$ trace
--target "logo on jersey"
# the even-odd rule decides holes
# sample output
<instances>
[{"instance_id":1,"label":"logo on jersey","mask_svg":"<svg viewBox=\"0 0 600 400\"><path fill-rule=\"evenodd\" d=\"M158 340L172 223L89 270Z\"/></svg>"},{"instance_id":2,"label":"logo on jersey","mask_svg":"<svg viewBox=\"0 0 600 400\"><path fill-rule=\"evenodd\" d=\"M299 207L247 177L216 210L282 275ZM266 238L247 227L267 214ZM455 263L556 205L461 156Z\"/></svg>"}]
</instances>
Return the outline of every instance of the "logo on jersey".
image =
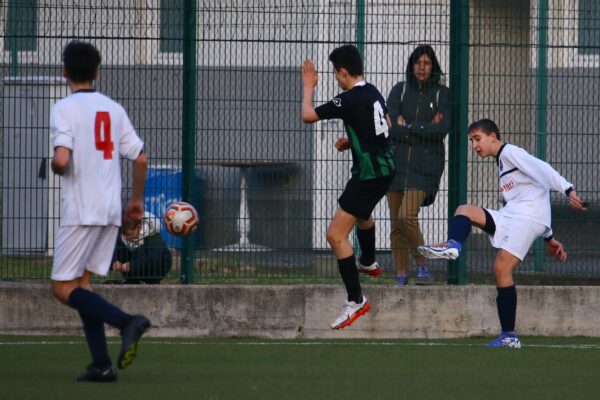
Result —
<instances>
[{"instance_id":1,"label":"logo on jersey","mask_svg":"<svg viewBox=\"0 0 600 400\"><path fill-rule=\"evenodd\" d=\"M515 185L513 181L510 181L506 183L502 185L501 184L500 191L503 192L507 192L514 188Z\"/></svg>"},{"instance_id":2,"label":"logo on jersey","mask_svg":"<svg viewBox=\"0 0 600 400\"><path fill-rule=\"evenodd\" d=\"M338 107L341 107L341 99L337 97L332 99L333 104Z\"/></svg>"}]
</instances>

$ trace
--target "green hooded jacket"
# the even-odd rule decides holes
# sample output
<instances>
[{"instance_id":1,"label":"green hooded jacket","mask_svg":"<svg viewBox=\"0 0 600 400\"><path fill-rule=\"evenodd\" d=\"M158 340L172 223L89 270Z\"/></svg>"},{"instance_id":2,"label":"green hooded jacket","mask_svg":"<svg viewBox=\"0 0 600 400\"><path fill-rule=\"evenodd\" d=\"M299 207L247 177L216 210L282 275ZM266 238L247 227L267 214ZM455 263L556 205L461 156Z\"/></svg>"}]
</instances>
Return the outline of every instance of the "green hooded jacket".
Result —
<instances>
[{"instance_id":1,"label":"green hooded jacket","mask_svg":"<svg viewBox=\"0 0 600 400\"><path fill-rule=\"evenodd\" d=\"M434 201L439 188L440 180L444 170L445 155L444 140L449 130L450 125L449 90L446 86L431 82L427 82L416 86L407 85L406 82L399 82L391 90L387 100L388 113L392 121L391 140L394 147L396 171L395 177L390 187L390 191L404 191L408 189L418 189L428 193L423 206L431 205ZM443 117L439 123L432 123L433 117L439 112ZM399 126L396 119L400 114L406 122L405 126Z\"/></svg>"}]
</instances>

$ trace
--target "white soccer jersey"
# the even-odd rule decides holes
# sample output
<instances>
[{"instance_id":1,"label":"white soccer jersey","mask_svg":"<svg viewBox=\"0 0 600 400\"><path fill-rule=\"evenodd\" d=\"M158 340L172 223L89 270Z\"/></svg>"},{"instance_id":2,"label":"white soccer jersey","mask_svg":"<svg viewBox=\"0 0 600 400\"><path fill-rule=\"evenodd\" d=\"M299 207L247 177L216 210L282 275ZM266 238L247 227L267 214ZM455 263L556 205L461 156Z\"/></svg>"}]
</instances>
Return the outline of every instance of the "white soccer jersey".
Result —
<instances>
[{"instance_id":1,"label":"white soccer jersey","mask_svg":"<svg viewBox=\"0 0 600 400\"><path fill-rule=\"evenodd\" d=\"M571 188L572 184L565 179L547 163L531 155L522 148L505 143L501 148L497 158L499 170L500 188L506 204L502 211L504 216L532 220L551 229L551 210L549 194L549 189L553 189L564 194L567 189Z\"/></svg>"},{"instance_id":2,"label":"white soccer jersey","mask_svg":"<svg viewBox=\"0 0 600 400\"><path fill-rule=\"evenodd\" d=\"M119 154L134 161L143 149L143 143L136 133L123 107L106 96L91 90L77 91L56 103L51 110L51 139L54 148L62 146L72 150L69 165L62 179L61 208L61 226L84 225L121 225L121 172Z\"/></svg>"}]
</instances>

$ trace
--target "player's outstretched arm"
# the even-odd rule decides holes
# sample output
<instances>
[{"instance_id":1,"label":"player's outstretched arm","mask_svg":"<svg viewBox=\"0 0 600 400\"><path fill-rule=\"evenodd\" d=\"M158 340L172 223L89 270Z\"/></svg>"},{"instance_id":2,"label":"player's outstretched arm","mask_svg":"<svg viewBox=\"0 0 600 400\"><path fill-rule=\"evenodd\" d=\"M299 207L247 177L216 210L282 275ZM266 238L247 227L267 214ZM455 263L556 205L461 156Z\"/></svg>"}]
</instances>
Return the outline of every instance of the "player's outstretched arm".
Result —
<instances>
[{"instance_id":1,"label":"player's outstretched arm","mask_svg":"<svg viewBox=\"0 0 600 400\"><path fill-rule=\"evenodd\" d=\"M569 200L571 207L580 211L587 211L587 209L584 204L584 203L580 197L576 194L575 190L571 190L569 193Z\"/></svg>"},{"instance_id":2,"label":"player's outstretched arm","mask_svg":"<svg viewBox=\"0 0 600 400\"><path fill-rule=\"evenodd\" d=\"M306 123L313 123L319 121L319 117L316 113L312 103L313 93L318 81L318 74L312 61L307 59L303 64L301 73L302 77L303 91L302 107L301 112L302 121Z\"/></svg>"},{"instance_id":3,"label":"player's outstretched arm","mask_svg":"<svg viewBox=\"0 0 600 400\"><path fill-rule=\"evenodd\" d=\"M52 171L56 174L61 176L65 173L69 163L71 150L66 147L62 146L57 146L54 150L54 155L51 164Z\"/></svg>"},{"instance_id":4,"label":"player's outstretched arm","mask_svg":"<svg viewBox=\"0 0 600 400\"><path fill-rule=\"evenodd\" d=\"M548 241L547 242L547 247L549 252L556 258L561 262L565 262L567 258L567 254L563 247L563 246L560 242L553 238Z\"/></svg>"},{"instance_id":5,"label":"player's outstretched arm","mask_svg":"<svg viewBox=\"0 0 600 400\"><path fill-rule=\"evenodd\" d=\"M143 152L142 152L134 162L133 175L133 189L126 207L125 210L123 223L127 226L135 226L140 223L144 215L143 198L144 189L148 166L147 160Z\"/></svg>"}]
</instances>

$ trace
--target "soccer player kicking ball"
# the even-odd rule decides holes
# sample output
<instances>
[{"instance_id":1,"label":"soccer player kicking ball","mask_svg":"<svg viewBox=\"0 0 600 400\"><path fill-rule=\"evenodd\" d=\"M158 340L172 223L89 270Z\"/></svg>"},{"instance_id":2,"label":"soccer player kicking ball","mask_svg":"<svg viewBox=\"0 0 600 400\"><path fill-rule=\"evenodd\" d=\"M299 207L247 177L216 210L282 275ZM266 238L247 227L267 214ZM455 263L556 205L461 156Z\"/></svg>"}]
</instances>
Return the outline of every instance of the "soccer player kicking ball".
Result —
<instances>
[{"instance_id":1,"label":"soccer player kicking ball","mask_svg":"<svg viewBox=\"0 0 600 400\"><path fill-rule=\"evenodd\" d=\"M143 195L148 163L143 152L143 143L136 133L124 109L117 103L96 91L93 85L99 74L100 54L92 44L72 41L63 50L63 74L67 79L71 94L54 105L51 112L51 137L54 153L51 165L54 173L62 176L61 224L57 234L51 279L53 295L61 302L78 311L92 358L92 362L77 380L105 382L117 380L117 375L108 353L104 327L104 322L120 330L123 339L117 365L121 369L126 368L136 355L137 344L142 335L151 325L145 316L127 314L91 290L90 281L92 274L104 275L108 272L122 216L121 207L121 174L119 154L133 160L133 189L124 213L124 222L131 225L140 223L143 213Z\"/></svg>"},{"instance_id":2,"label":"soccer player kicking ball","mask_svg":"<svg viewBox=\"0 0 600 400\"><path fill-rule=\"evenodd\" d=\"M419 246L419 253L430 259L455 259L460 255L461 246L470 234L473 225L483 230L489 235L492 246L498 249L493 267L497 286L497 308L502 331L498 338L485 346L495 348L520 348L521 344L515 331L517 296L512 274L515 268L525 257L532 243L541 236L545 239L549 252L560 261L566 261L567 255L561 243L554 239L551 227L551 213L549 188L564 193L568 198L572 207L581 211L587 211L583 203L574 190L572 184L567 181L547 163L536 158L517 146L501 143L499 129L494 122L488 119L483 119L470 125L468 132L472 147L481 158L492 156L496 158L499 171L500 186L506 205L498 211L471 205L461 205L457 209L448 229L448 241L441 244Z\"/></svg>"},{"instance_id":3,"label":"soccer player kicking ball","mask_svg":"<svg viewBox=\"0 0 600 400\"><path fill-rule=\"evenodd\" d=\"M335 147L340 152L351 150L353 162L352 169L352 176L338 200L339 206L327 231L327 239L337 259L338 269L347 290L347 300L339 317L330 325L332 329L340 329L351 325L355 320L369 311L370 305L366 297L362 295L358 271L377 277L382 271L375 259L375 225L371 214L376 205L386 193L394 175L393 151L390 146L388 130L391 126L385 105L385 100L376 88L364 80L362 59L357 48L351 45L346 45L335 49L328 58L332 63L336 80L343 92L324 104L315 109L312 105L313 93L318 81L318 74L311 60L306 60L302 67L303 97L301 115L304 123L313 123L323 119L342 119L348 136L337 140ZM355 225L358 226L357 235L361 251L360 260L356 260L348 236Z\"/></svg>"}]
</instances>

